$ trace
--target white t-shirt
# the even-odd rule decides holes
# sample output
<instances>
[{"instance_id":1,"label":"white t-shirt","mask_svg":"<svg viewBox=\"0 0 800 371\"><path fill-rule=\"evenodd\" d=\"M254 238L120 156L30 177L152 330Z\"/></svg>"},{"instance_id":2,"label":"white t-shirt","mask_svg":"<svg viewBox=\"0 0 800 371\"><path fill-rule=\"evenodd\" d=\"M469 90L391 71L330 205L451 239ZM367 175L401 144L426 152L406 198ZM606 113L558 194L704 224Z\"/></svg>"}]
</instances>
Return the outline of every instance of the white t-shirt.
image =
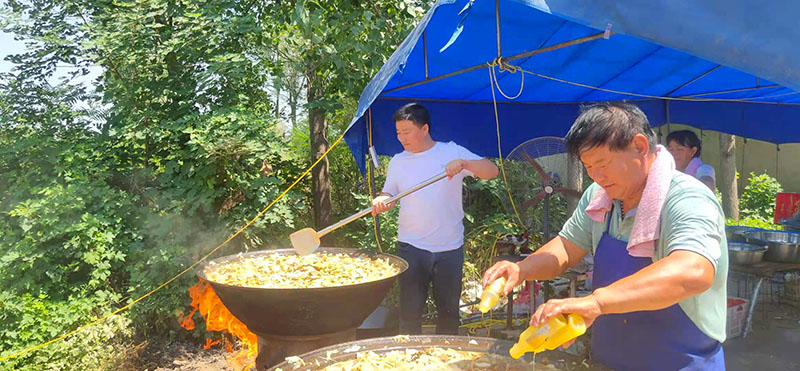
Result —
<instances>
[{"instance_id":1,"label":"white t-shirt","mask_svg":"<svg viewBox=\"0 0 800 371\"><path fill-rule=\"evenodd\" d=\"M465 176L475 176L471 172L465 170L450 179L445 178L402 198L399 202L398 240L432 252L441 252L457 249L463 245L463 232L462 181ZM420 153L412 153L405 151L393 156L389 164L387 178L383 188L384 193L395 195L420 183L444 171L449 162L457 159L480 160L479 156L453 142L436 142L432 148Z\"/></svg>"}]
</instances>

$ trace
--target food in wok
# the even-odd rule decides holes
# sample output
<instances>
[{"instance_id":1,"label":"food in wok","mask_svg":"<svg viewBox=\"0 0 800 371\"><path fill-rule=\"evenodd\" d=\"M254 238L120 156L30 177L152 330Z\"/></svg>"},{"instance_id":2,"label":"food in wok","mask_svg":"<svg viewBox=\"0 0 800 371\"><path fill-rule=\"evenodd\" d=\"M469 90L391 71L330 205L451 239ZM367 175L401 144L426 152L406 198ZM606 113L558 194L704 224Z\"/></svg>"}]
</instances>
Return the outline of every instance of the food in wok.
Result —
<instances>
[{"instance_id":1,"label":"food in wok","mask_svg":"<svg viewBox=\"0 0 800 371\"><path fill-rule=\"evenodd\" d=\"M422 370L436 370L459 371L463 370L522 371L531 370L532 365L523 360L516 360L512 358L483 352L464 351L450 348L430 347L431 348L395 350L382 353L378 353L371 351L358 352L355 358L335 363L322 368L323 371L362 371L403 370L411 371ZM302 360L298 358L289 364L296 367L308 366L303 364ZM536 365L542 370L552 370L546 365ZM287 362L292 360L287 358Z\"/></svg>"},{"instance_id":2,"label":"food in wok","mask_svg":"<svg viewBox=\"0 0 800 371\"><path fill-rule=\"evenodd\" d=\"M532 368L527 362L493 354L482 352L461 351L450 348L431 347L433 348L396 350L380 354L373 352L366 352L358 353L355 359L341 362L331 365L323 369L327 371L403 370L486 370L509 371L514 370L527 371Z\"/></svg>"},{"instance_id":3,"label":"food in wok","mask_svg":"<svg viewBox=\"0 0 800 371\"><path fill-rule=\"evenodd\" d=\"M352 255L341 253L319 253L304 256L271 254L245 257L221 264L210 263L205 269L204 273L209 280L226 285L260 288L284 288L288 289L329 287L351 285L384 279L398 274L400 269L392 264L386 258Z\"/></svg>"}]
</instances>

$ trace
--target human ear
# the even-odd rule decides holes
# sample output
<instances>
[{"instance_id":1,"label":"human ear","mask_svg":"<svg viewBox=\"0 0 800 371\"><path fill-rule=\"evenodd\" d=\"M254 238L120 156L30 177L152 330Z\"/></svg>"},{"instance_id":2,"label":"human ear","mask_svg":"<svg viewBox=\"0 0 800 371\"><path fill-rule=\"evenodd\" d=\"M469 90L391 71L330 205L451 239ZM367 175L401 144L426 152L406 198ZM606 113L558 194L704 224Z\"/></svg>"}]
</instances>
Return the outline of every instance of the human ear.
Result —
<instances>
[{"instance_id":1,"label":"human ear","mask_svg":"<svg viewBox=\"0 0 800 371\"><path fill-rule=\"evenodd\" d=\"M632 142L633 147L636 151L638 155L643 157L649 153L649 143L647 137L641 134L636 134L633 139Z\"/></svg>"}]
</instances>

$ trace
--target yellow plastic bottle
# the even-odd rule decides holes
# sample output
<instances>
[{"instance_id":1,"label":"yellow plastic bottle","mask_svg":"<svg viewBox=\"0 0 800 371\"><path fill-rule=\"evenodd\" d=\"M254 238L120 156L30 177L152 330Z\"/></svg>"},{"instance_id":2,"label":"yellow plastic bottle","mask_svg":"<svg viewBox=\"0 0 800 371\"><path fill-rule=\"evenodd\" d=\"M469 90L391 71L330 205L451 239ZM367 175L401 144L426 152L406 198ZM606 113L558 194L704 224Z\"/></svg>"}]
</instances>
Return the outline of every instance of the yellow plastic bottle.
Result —
<instances>
[{"instance_id":1,"label":"yellow plastic bottle","mask_svg":"<svg viewBox=\"0 0 800 371\"><path fill-rule=\"evenodd\" d=\"M512 357L517 359L528 352L532 352L537 353L543 350L543 346L548 338L567 325L563 315L559 314L538 327L530 327L520 334L518 342L512 346L509 352Z\"/></svg>"},{"instance_id":2,"label":"yellow plastic bottle","mask_svg":"<svg viewBox=\"0 0 800 371\"><path fill-rule=\"evenodd\" d=\"M546 323L537 327L529 327L520 335L518 343L513 346L510 350L510 354L513 358L517 359L527 352L532 352L536 353L546 350L553 350L573 339L585 333L586 329L586 325L584 319L578 314L572 313L565 317L560 314L552 318Z\"/></svg>"},{"instance_id":3,"label":"yellow plastic bottle","mask_svg":"<svg viewBox=\"0 0 800 371\"><path fill-rule=\"evenodd\" d=\"M493 282L485 289L484 289L481 297L481 301L479 305L479 309L482 313L486 313L494 307L498 302L504 288L506 284L506 277L499 277Z\"/></svg>"},{"instance_id":4,"label":"yellow plastic bottle","mask_svg":"<svg viewBox=\"0 0 800 371\"><path fill-rule=\"evenodd\" d=\"M544 345L544 349L553 350L561 346L571 340L585 333L586 329L586 325L584 319L579 315L575 313L567 315L567 325L563 327L547 340Z\"/></svg>"}]
</instances>

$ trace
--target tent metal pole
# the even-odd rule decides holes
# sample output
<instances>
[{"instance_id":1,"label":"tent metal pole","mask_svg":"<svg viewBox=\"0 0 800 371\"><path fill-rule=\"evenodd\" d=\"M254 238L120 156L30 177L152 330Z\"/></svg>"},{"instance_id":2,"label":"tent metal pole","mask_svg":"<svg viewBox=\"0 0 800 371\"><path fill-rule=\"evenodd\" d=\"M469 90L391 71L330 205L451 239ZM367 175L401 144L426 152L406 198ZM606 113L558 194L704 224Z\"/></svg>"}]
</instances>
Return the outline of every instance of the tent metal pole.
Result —
<instances>
[{"instance_id":1,"label":"tent metal pole","mask_svg":"<svg viewBox=\"0 0 800 371\"><path fill-rule=\"evenodd\" d=\"M665 112L667 124L667 130L668 136L670 132L671 134L671 130L670 107L670 102L667 100L665 100Z\"/></svg>"},{"instance_id":2,"label":"tent metal pole","mask_svg":"<svg viewBox=\"0 0 800 371\"><path fill-rule=\"evenodd\" d=\"M367 161L370 170L369 171L370 181L374 188L370 189L371 198L375 198L377 191L377 186L375 183L375 168L372 161ZM372 136L372 119L371 106L367 111L367 129L369 133L367 137L369 147L373 147ZM379 217L377 215L373 217L375 225L376 231L376 238L380 248L383 243L380 228Z\"/></svg>"},{"instance_id":3,"label":"tent metal pole","mask_svg":"<svg viewBox=\"0 0 800 371\"><path fill-rule=\"evenodd\" d=\"M428 63L427 44L427 37L426 31L423 31L422 37L423 41L423 49L424 63L424 67L425 79L427 80L429 77Z\"/></svg>"},{"instance_id":4,"label":"tent metal pole","mask_svg":"<svg viewBox=\"0 0 800 371\"><path fill-rule=\"evenodd\" d=\"M739 92L743 92L757 90L773 88L778 87L783 87L777 84L768 85L753 87L727 90L711 92L702 93L675 97L676 98L689 98L700 97L709 95L729 93Z\"/></svg>"},{"instance_id":5,"label":"tent metal pole","mask_svg":"<svg viewBox=\"0 0 800 371\"><path fill-rule=\"evenodd\" d=\"M497 56L499 59L502 55L501 42L500 19L500 7L499 0L495 0L496 10L496 28L497 50Z\"/></svg>"},{"instance_id":6,"label":"tent metal pole","mask_svg":"<svg viewBox=\"0 0 800 371\"><path fill-rule=\"evenodd\" d=\"M746 152L746 146L748 141L746 137L743 137L742 154L742 163L741 168L742 170L739 177L737 178L738 182L737 186L740 190L742 188L741 185L743 182L743 178L748 176L747 175L745 166Z\"/></svg>"},{"instance_id":7,"label":"tent metal pole","mask_svg":"<svg viewBox=\"0 0 800 371\"><path fill-rule=\"evenodd\" d=\"M717 65L717 66L705 72L691 80L674 89L666 94L665 95L666 97L670 96L677 91L678 91L702 78L721 67L723 65Z\"/></svg>"},{"instance_id":8,"label":"tent metal pole","mask_svg":"<svg viewBox=\"0 0 800 371\"><path fill-rule=\"evenodd\" d=\"M504 61L511 61L547 52L552 51L579 44L603 38L604 32L599 33L564 42L547 47L538 49L504 58ZM412 83L384 91L380 94L385 94L417 86L473 71L487 67L486 63L477 65L431 78L427 78L424 80Z\"/></svg>"},{"instance_id":9,"label":"tent metal pole","mask_svg":"<svg viewBox=\"0 0 800 371\"><path fill-rule=\"evenodd\" d=\"M603 38L604 32L599 33L564 42L547 47L538 49L531 51L504 58L505 61L511 61L524 58L535 55L568 47ZM479 66L483 68L483 65Z\"/></svg>"}]
</instances>

